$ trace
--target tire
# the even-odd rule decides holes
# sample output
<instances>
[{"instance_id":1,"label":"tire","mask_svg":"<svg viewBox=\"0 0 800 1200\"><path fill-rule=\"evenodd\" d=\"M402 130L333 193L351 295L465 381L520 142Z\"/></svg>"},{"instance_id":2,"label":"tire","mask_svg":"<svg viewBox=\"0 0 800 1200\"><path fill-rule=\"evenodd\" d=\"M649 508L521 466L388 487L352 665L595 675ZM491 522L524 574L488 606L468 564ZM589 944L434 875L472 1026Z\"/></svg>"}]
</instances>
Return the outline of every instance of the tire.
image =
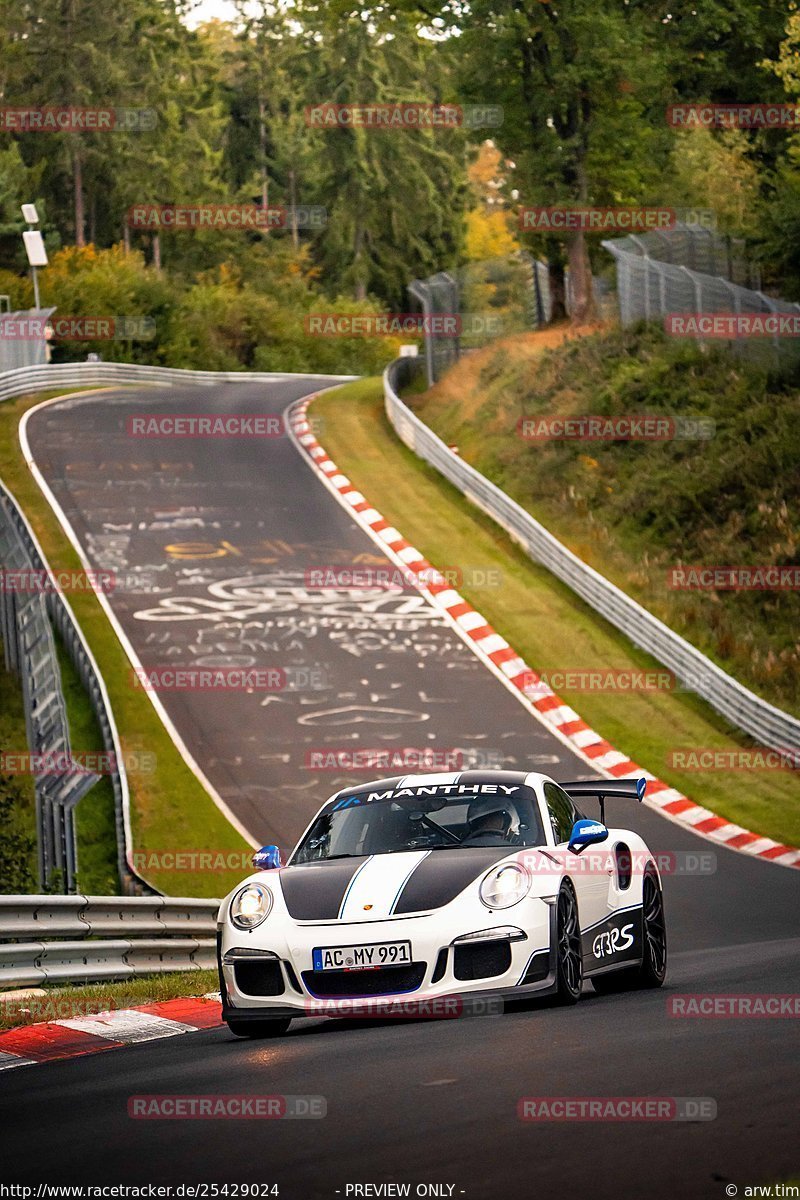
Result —
<instances>
[{"instance_id":1,"label":"tire","mask_svg":"<svg viewBox=\"0 0 800 1200\"><path fill-rule=\"evenodd\" d=\"M553 997L553 1004L567 1006L576 1004L580 997L583 978L583 966L580 929L577 902L574 890L570 884L564 884L559 894L557 905L556 934L556 990Z\"/></svg>"},{"instance_id":2,"label":"tire","mask_svg":"<svg viewBox=\"0 0 800 1200\"><path fill-rule=\"evenodd\" d=\"M230 1018L225 1020L230 1031L236 1036L244 1038L268 1038L282 1035L288 1030L292 1018L269 1019L259 1020Z\"/></svg>"},{"instance_id":3,"label":"tire","mask_svg":"<svg viewBox=\"0 0 800 1200\"><path fill-rule=\"evenodd\" d=\"M593 989L601 995L628 990L659 988L664 983L667 965L667 941L663 899L663 893L656 874L652 867L647 867L643 882L643 962L637 966L616 971L592 979Z\"/></svg>"}]
</instances>

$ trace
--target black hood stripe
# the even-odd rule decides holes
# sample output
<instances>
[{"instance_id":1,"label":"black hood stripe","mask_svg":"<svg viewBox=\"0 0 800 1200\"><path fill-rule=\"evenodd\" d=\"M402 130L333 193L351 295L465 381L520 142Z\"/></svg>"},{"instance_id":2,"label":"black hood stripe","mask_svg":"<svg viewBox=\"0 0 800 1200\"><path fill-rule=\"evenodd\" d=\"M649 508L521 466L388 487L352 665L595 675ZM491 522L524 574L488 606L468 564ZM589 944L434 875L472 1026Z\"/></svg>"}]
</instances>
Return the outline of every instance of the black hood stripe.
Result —
<instances>
[{"instance_id":1,"label":"black hood stripe","mask_svg":"<svg viewBox=\"0 0 800 1200\"><path fill-rule=\"evenodd\" d=\"M450 902L486 870L513 852L513 847L468 847L432 851L413 872L402 891L393 911L396 915L436 909Z\"/></svg>"},{"instance_id":2,"label":"black hood stripe","mask_svg":"<svg viewBox=\"0 0 800 1200\"><path fill-rule=\"evenodd\" d=\"M355 874L370 856L360 856L345 859L322 861L283 868L280 872L280 882L287 908L291 917L299 921L332 921L338 918L344 897Z\"/></svg>"}]
</instances>

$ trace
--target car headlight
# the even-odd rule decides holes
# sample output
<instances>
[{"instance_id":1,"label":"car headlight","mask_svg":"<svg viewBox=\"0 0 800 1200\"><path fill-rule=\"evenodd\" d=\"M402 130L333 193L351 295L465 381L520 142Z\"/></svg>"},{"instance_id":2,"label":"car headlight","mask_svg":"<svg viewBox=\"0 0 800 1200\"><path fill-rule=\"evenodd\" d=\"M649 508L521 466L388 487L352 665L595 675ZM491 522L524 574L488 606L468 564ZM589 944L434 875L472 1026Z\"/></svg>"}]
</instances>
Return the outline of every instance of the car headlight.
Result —
<instances>
[{"instance_id":1,"label":"car headlight","mask_svg":"<svg viewBox=\"0 0 800 1200\"><path fill-rule=\"evenodd\" d=\"M247 930L255 928L265 920L272 908L273 898L269 888L261 884L248 884L237 892L231 903L229 916L233 925L240 929Z\"/></svg>"},{"instance_id":2,"label":"car headlight","mask_svg":"<svg viewBox=\"0 0 800 1200\"><path fill-rule=\"evenodd\" d=\"M489 909L503 909L511 907L526 896L530 887L530 878L526 869L514 864L507 864L490 872L483 880L480 886L480 898Z\"/></svg>"}]
</instances>

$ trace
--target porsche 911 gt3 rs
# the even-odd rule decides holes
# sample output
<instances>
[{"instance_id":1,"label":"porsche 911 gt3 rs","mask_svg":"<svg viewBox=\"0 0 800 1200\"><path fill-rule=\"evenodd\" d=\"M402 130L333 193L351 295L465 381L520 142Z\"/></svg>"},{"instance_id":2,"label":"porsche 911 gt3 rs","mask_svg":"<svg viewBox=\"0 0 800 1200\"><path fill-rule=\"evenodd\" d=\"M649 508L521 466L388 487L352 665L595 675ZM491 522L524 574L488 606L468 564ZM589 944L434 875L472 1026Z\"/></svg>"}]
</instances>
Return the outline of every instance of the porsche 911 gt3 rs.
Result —
<instances>
[{"instance_id":1,"label":"porsche 911 gt3 rs","mask_svg":"<svg viewBox=\"0 0 800 1200\"><path fill-rule=\"evenodd\" d=\"M221 902L218 931L218 957L224 1019L236 1035L262 1036L284 1032L293 1018L316 1015L390 1014L399 1000L420 1005L456 997L463 1002L489 996L502 1000L547 996L562 1004L576 1004L586 978L598 992L662 985L666 974L667 944L661 881L654 857L635 831L605 826L605 797L643 798L646 780L598 780L559 784L540 772L475 771L390 778L353 786L333 795L315 816L284 867L277 846L265 847L254 856L255 873ZM586 819L581 808L592 799L600 801L600 820Z\"/></svg>"}]
</instances>

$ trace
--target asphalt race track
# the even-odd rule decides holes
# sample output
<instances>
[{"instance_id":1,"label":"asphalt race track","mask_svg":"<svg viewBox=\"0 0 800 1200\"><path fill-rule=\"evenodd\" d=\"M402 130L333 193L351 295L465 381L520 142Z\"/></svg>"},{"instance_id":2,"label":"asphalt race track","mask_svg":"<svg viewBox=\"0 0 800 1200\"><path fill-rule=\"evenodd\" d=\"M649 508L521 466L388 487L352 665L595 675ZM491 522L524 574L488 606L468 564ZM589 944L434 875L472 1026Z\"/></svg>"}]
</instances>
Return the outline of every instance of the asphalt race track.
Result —
<instances>
[{"instance_id":1,"label":"asphalt race track","mask_svg":"<svg viewBox=\"0 0 800 1200\"><path fill-rule=\"evenodd\" d=\"M600 998L589 986L576 1009L530 1008L491 1018L385 1022L298 1021L282 1040L244 1043L222 1029L176 1037L91 1057L4 1072L0 1079L4 1183L276 1183L287 1200L355 1195L354 1184L444 1184L440 1195L488 1200L504 1197L724 1197L727 1188L798 1178L798 1023L789 1019L681 1019L667 1016L668 998L677 993L796 993L800 990L799 873L714 846L651 811L609 804L610 822L636 825L655 852L683 851L716 856L715 872L664 878L672 967L663 991ZM320 802L353 774L309 769L309 754L335 746L459 747L566 778L588 776L590 770L548 734L410 589L398 597L324 596L307 587L305 572L313 566L376 563L377 551L300 459L290 440L138 440L125 434L127 416L150 412L275 412L320 385L296 379L269 386L229 385L194 393L173 390L107 393L46 408L28 424L33 454L95 564L121 573L111 602L145 666L216 664L290 668L299 686L270 695L184 692L161 697L199 764L238 817L260 839L289 845ZM131 1094L220 1094L323 1095L328 1108L325 1119L271 1121L136 1121L126 1114ZM516 1114L521 1096L706 1097L716 1102L716 1120L649 1123L523 1122ZM316 672L318 687L305 686L301 671Z\"/></svg>"}]
</instances>

